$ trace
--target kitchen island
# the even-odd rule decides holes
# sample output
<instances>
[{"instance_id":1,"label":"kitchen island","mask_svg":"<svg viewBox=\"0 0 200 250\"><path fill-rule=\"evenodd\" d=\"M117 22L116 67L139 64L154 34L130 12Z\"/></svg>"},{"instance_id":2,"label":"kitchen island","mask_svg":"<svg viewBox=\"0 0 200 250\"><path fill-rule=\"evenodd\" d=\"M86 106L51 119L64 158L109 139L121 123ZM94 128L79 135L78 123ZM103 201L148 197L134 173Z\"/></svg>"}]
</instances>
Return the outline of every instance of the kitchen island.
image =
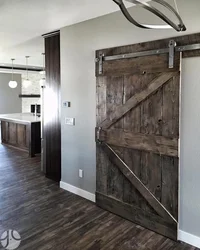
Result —
<instances>
[{"instance_id":1,"label":"kitchen island","mask_svg":"<svg viewBox=\"0 0 200 250\"><path fill-rule=\"evenodd\" d=\"M17 113L15 114L10 114L0 115L1 127L1 136L2 144L13 147L18 149L23 150L28 152L30 157L34 157L36 153L41 153L41 118L30 113Z\"/></svg>"}]
</instances>

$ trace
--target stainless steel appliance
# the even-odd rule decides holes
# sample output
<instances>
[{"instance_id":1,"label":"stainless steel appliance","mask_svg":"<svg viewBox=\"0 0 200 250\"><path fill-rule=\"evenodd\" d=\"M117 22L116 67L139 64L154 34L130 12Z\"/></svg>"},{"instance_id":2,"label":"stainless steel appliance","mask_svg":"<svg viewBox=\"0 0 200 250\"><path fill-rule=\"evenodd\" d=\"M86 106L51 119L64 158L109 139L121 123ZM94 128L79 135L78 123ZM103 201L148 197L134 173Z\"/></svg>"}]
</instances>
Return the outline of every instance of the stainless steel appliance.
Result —
<instances>
[{"instance_id":1,"label":"stainless steel appliance","mask_svg":"<svg viewBox=\"0 0 200 250\"><path fill-rule=\"evenodd\" d=\"M32 104L31 107L31 113L35 115L38 115L38 117L41 113L41 105L37 104Z\"/></svg>"}]
</instances>

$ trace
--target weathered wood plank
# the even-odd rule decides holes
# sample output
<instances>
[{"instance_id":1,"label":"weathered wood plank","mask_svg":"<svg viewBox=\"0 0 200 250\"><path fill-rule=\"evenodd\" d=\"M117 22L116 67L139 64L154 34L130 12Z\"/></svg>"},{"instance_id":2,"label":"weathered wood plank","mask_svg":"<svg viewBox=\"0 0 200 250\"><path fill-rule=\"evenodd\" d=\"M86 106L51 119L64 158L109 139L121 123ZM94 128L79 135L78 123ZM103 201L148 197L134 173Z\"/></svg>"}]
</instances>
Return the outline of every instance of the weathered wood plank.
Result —
<instances>
[{"instance_id":1,"label":"weathered wood plank","mask_svg":"<svg viewBox=\"0 0 200 250\"><path fill-rule=\"evenodd\" d=\"M7 143L9 140L9 123L5 121L1 121L1 137L2 143Z\"/></svg>"},{"instance_id":2,"label":"weathered wood plank","mask_svg":"<svg viewBox=\"0 0 200 250\"><path fill-rule=\"evenodd\" d=\"M175 240L176 239L176 235L177 225L174 223L170 223L166 221L160 217L151 213L146 212L132 205L127 204L108 196L104 196L103 194L97 192L96 194L96 198L98 205L107 210L118 215L122 216L127 219L138 224L143 225L147 228L154 231L164 235L170 238ZM151 223L153 219L154 223Z\"/></svg>"},{"instance_id":3,"label":"weathered wood plank","mask_svg":"<svg viewBox=\"0 0 200 250\"><path fill-rule=\"evenodd\" d=\"M179 138L179 89L180 83L179 74L170 80L163 88L163 118L162 135L166 136ZM179 161L177 157L171 157L163 156L162 159L162 203L170 212L176 218L178 218L178 185L179 165Z\"/></svg>"},{"instance_id":4,"label":"weathered wood plank","mask_svg":"<svg viewBox=\"0 0 200 250\"><path fill-rule=\"evenodd\" d=\"M123 201L130 204L133 204L138 207L141 207L141 203L145 201L138 191L127 178L124 181L124 187L123 192L124 194ZM141 156L141 152L138 150L129 149L125 148L124 151L124 163L125 161L127 165L130 166L131 170L135 173L138 178L140 178L141 174L140 160Z\"/></svg>"},{"instance_id":5,"label":"weathered wood plank","mask_svg":"<svg viewBox=\"0 0 200 250\"><path fill-rule=\"evenodd\" d=\"M96 112L97 122L97 126L99 126L101 122L103 122L106 118L106 94L107 82L107 78L105 77L98 77L97 81L96 92Z\"/></svg>"},{"instance_id":6,"label":"weathered wood plank","mask_svg":"<svg viewBox=\"0 0 200 250\"><path fill-rule=\"evenodd\" d=\"M96 149L96 176L97 174L96 183L96 189L97 191L102 193L107 194L108 170L109 161L105 156L105 154L100 145L97 144ZM102 167L103 166L105 167Z\"/></svg>"},{"instance_id":7,"label":"weathered wood plank","mask_svg":"<svg viewBox=\"0 0 200 250\"><path fill-rule=\"evenodd\" d=\"M160 155L174 156L177 157L178 155L178 139L174 138L169 138L162 136L160 136L149 134L134 133L129 131L125 131L121 129L113 129L111 130L101 130L100 135L100 141L105 142L111 145L116 146L135 149L137 150L141 150L153 152Z\"/></svg>"},{"instance_id":8,"label":"weathered wood plank","mask_svg":"<svg viewBox=\"0 0 200 250\"><path fill-rule=\"evenodd\" d=\"M144 57L133 58L116 60L112 61L104 61L103 64L103 75L106 76L118 76L132 74L142 74L143 72L150 73L159 73L163 72L163 69L165 69L165 72L171 72L179 70L179 58L177 54L175 57L174 67L173 69L169 69L168 64L169 66L169 57L167 52L166 54L158 55L154 55L148 56L144 58Z\"/></svg>"},{"instance_id":9,"label":"weathered wood plank","mask_svg":"<svg viewBox=\"0 0 200 250\"><path fill-rule=\"evenodd\" d=\"M100 126L106 129L110 127L115 123L129 111L135 107L149 96L154 93L161 87L170 79L174 76L177 75L177 72L169 72L171 73L166 73L162 74L151 82L147 87L147 88L139 93L138 93L131 98L123 105L119 107L117 107L110 115L108 120L108 118L103 122L102 122Z\"/></svg>"},{"instance_id":10,"label":"weathered wood plank","mask_svg":"<svg viewBox=\"0 0 200 250\"><path fill-rule=\"evenodd\" d=\"M156 198L160 203L161 201L161 194L162 184L161 173L160 156L149 152L146 152L142 151L141 156L141 163L140 161L141 173L140 180L146 187ZM155 214L157 212L149 205L148 201L144 200L141 205L142 209L143 209L150 212Z\"/></svg>"},{"instance_id":11,"label":"weathered wood plank","mask_svg":"<svg viewBox=\"0 0 200 250\"><path fill-rule=\"evenodd\" d=\"M109 145L105 144L101 145L108 156L112 161L119 169L124 175L134 186L140 193L148 202L155 211L162 217L172 222L175 222L176 224L176 220L173 217L165 208L155 197L145 186L139 179L121 159L113 150Z\"/></svg>"},{"instance_id":12,"label":"weathered wood plank","mask_svg":"<svg viewBox=\"0 0 200 250\"><path fill-rule=\"evenodd\" d=\"M8 139L9 137L8 143L12 145L16 145L17 143L17 124L15 123L10 122L9 124Z\"/></svg>"},{"instance_id":13,"label":"weathered wood plank","mask_svg":"<svg viewBox=\"0 0 200 250\"><path fill-rule=\"evenodd\" d=\"M180 73L176 74L178 75L172 77L168 82L167 84L163 86L163 106L162 117L163 115L162 124L162 134L163 136L179 138L179 89L180 83L179 81Z\"/></svg>"},{"instance_id":14,"label":"weathered wood plank","mask_svg":"<svg viewBox=\"0 0 200 250\"><path fill-rule=\"evenodd\" d=\"M124 80L123 76L117 77L113 76L115 77L109 77L107 83L107 90L106 101L107 117L111 117L110 116L114 110L123 105L124 97L123 99ZM108 172L107 179L108 177L107 187L107 191L108 195L111 195L116 198L121 199L123 198L123 185L124 177L121 173L119 169L114 165L112 161L108 161ZM114 125L114 127L119 129L123 129L123 120L118 120ZM123 157L123 151L119 148L114 149L118 151L121 157ZM106 154L104 158L107 158Z\"/></svg>"},{"instance_id":15,"label":"weathered wood plank","mask_svg":"<svg viewBox=\"0 0 200 250\"><path fill-rule=\"evenodd\" d=\"M17 144L22 147L25 147L26 137L26 126L22 124L17 124Z\"/></svg>"},{"instance_id":16,"label":"weathered wood plank","mask_svg":"<svg viewBox=\"0 0 200 250\"><path fill-rule=\"evenodd\" d=\"M162 136L162 87L143 102L141 104L141 133L146 135L157 136ZM141 177L140 179L151 192L157 199L157 200L161 201L161 193L162 185L161 172L160 155L152 152L142 151L141 156ZM149 205L147 201L142 203L142 208L150 212L155 213ZM148 82L147 81L142 84L147 86Z\"/></svg>"},{"instance_id":17,"label":"weathered wood plank","mask_svg":"<svg viewBox=\"0 0 200 250\"><path fill-rule=\"evenodd\" d=\"M162 111L163 93L162 88L161 86L154 94L150 96L145 100L141 103L141 133L146 134L156 135L161 136L162 134ZM148 85L149 82L146 82L145 85ZM166 82L165 86L167 84Z\"/></svg>"},{"instance_id":18,"label":"weathered wood plank","mask_svg":"<svg viewBox=\"0 0 200 250\"><path fill-rule=\"evenodd\" d=\"M105 153L103 152L101 147L98 144L96 147L96 177L97 175L96 182L96 189L97 191L102 193L107 194L107 184L108 172L108 168L109 160L105 157ZM97 79L96 94L96 108L97 122L97 126L99 126L101 122L105 120L106 118L106 100L107 78L105 77L100 77Z\"/></svg>"},{"instance_id":19,"label":"weathered wood plank","mask_svg":"<svg viewBox=\"0 0 200 250\"><path fill-rule=\"evenodd\" d=\"M174 157L170 157L164 156L162 158L162 163L161 167L162 171L162 196L161 194L162 199L161 201L163 205L167 208L176 220L178 220L178 175L179 159Z\"/></svg>"},{"instance_id":20,"label":"weathered wood plank","mask_svg":"<svg viewBox=\"0 0 200 250\"><path fill-rule=\"evenodd\" d=\"M124 103L126 103L132 96L141 91L141 82L145 80L146 82L146 78L147 74L137 75L139 74L135 74L131 75L128 75L124 76ZM139 104L138 106L131 110L123 117L124 127L125 130L131 131L134 133L139 133L140 131L140 120L141 112ZM141 173L140 164L140 158L141 152L138 150L134 150L126 148L124 148L124 160L126 164L130 166L131 169L139 178ZM142 198L141 196L135 187L131 184L129 180L125 179L124 180L123 194L124 193L123 201L127 203L133 204L136 206L140 207L141 200ZM155 75L153 75L151 80L155 78Z\"/></svg>"},{"instance_id":21,"label":"weathered wood plank","mask_svg":"<svg viewBox=\"0 0 200 250\"><path fill-rule=\"evenodd\" d=\"M196 34L182 35L184 36L172 37L168 38L154 41L150 41L134 44L109 48L99 50L96 52L97 56L100 51L106 56L121 55L119 54L132 53L142 51L158 49L163 48L167 48L169 44L169 41L173 39L177 42L177 46L182 46L192 44L200 43L200 33L194 33ZM200 50L195 50L197 51L189 51L183 52L183 57L185 58L189 57L200 56Z\"/></svg>"}]
</instances>

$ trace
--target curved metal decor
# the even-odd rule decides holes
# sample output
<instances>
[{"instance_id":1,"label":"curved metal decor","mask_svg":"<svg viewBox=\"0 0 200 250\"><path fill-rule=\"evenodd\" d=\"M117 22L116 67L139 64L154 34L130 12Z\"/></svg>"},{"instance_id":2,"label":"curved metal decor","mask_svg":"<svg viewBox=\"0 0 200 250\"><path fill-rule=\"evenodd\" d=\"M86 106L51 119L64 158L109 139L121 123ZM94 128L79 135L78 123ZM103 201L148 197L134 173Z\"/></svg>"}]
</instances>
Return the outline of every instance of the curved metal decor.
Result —
<instances>
[{"instance_id":1,"label":"curved metal decor","mask_svg":"<svg viewBox=\"0 0 200 250\"><path fill-rule=\"evenodd\" d=\"M138 22L131 16L126 7L123 1L124 0L113 0L120 8L122 12L127 19L129 21L136 26L141 28L148 29L170 28L174 28L175 30L179 32L182 31L186 31L186 27L183 22L180 16L176 10L169 4L166 1L162 0L151 0L163 6L173 13L178 20L178 22L180 23L176 24L172 21L164 14L161 11L147 3L140 0L125 0L127 1L137 5L149 11L154 14L168 24L169 25L152 25L142 24Z\"/></svg>"}]
</instances>

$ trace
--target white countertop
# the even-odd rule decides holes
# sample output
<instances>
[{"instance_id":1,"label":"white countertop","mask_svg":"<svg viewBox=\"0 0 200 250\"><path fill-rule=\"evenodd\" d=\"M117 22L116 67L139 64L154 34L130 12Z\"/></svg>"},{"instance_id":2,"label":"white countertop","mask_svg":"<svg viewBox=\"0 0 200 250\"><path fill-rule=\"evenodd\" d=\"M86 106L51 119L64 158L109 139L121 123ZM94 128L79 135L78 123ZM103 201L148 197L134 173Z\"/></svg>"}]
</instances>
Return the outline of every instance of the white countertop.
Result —
<instances>
[{"instance_id":1,"label":"white countertop","mask_svg":"<svg viewBox=\"0 0 200 250\"><path fill-rule=\"evenodd\" d=\"M36 116L30 113L16 113L12 114L5 114L1 115L0 113L0 120L5 120L18 122L21 123L19 122L30 123L34 123L39 122L41 121L41 117Z\"/></svg>"}]
</instances>

